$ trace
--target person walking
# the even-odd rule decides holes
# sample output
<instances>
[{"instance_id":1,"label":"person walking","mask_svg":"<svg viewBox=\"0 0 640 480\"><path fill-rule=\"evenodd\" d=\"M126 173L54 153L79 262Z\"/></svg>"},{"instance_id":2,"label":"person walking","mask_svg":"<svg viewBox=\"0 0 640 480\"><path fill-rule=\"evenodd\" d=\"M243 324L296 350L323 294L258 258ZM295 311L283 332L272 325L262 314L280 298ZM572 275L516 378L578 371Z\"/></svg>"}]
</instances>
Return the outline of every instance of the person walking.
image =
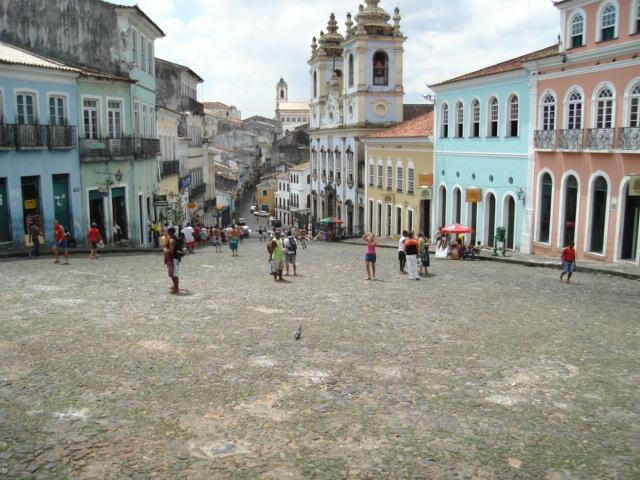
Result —
<instances>
[{"instance_id":1,"label":"person walking","mask_svg":"<svg viewBox=\"0 0 640 480\"><path fill-rule=\"evenodd\" d=\"M233 257L238 257L238 248L240 233L236 225L234 225L229 232L229 244Z\"/></svg>"},{"instance_id":2,"label":"person walking","mask_svg":"<svg viewBox=\"0 0 640 480\"><path fill-rule=\"evenodd\" d=\"M183 253L182 245L178 238L175 235L175 227L170 227L167 232L168 236L168 240L164 248L164 259L168 274L172 281L172 286L169 292L173 294L179 294L179 280L180 264Z\"/></svg>"},{"instance_id":3,"label":"person walking","mask_svg":"<svg viewBox=\"0 0 640 480\"><path fill-rule=\"evenodd\" d=\"M408 272L405 271L406 259L405 242L407 238L408 233L407 230L403 231L398 244L398 251L399 269L400 273L404 274Z\"/></svg>"},{"instance_id":4,"label":"person walking","mask_svg":"<svg viewBox=\"0 0 640 480\"><path fill-rule=\"evenodd\" d=\"M284 247L286 252L285 257L285 262L286 276L289 276L289 269L291 264L294 276L297 276L296 258L297 254L297 242L292 232L288 230L287 237L284 241Z\"/></svg>"},{"instance_id":5,"label":"person walking","mask_svg":"<svg viewBox=\"0 0 640 480\"><path fill-rule=\"evenodd\" d=\"M573 242L569 242L567 246L563 250L561 255L562 261L563 271L560 276L560 281L562 281L565 274L567 274L567 278L566 283L569 284L575 267L575 262L576 254Z\"/></svg>"},{"instance_id":6,"label":"person walking","mask_svg":"<svg viewBox=\"0 0 640 480\"><path fill-rule=\"evenodd\" d=\"M417 261L419 249L419 242L414 236L414 232L408 232L408 237L404 242L406 257L406 263L408 272L408 276L409 280L420 280L418 272L418 265Z\"/></svg>"},{"instance_id":7,"label":"person walking","mask_svg":"<svg viewBox=\"0 0 640 480\"><path fill-rule=\"evenodd\" d=\"M419 255L420 269L420 273L426 275L428 274L428 268L430 267L429 246L429 242L422 231L418 234L419 246Z\"/></svg>"},{"instance_id":8,"label":"person walking","mask_svg":"<svg viewBox=\"0 0 640 480\"><path fill-rule=\"evenodd\" d=\"M195 234L194 228L188 222L187 226L182 229L181 232L184 236L185 244L186 248L190 253L194 253L195 247L196 247Z\"/></svg>"},{"instance_id":9,"label":"person walking","mask_svg":"<svg viewBox=\"0 0 640 480\"><path fill-rule=\"evenodd\" d=\"M59 250L62 248L65 260L64 265L69 265L68 242L68 235L65 231L64 227L57 221L59 220L54 220L54 242L53 251L55 259L54 262L55 264L59 264Z\"/></svg>"},{"instance_id":10,"label":"person walking","mask_svg":"<svg viewBox=\"0 0 640 480\"><path fill-rule=\"evenodd\" d=\"M275 233L275 237L269 242L267 247L269 254L270 270L274 277L274 281L283 281L284 259L284 243L281 237L281 233L278 229Z\"/></svg>"},{"instance_id":11,"label":"person walking","mask_svg":"<svg viewBox=\"0 0 640 480\"><path fill-rule=\"evenodd\" d=\"M101 238L101 234L98 228L96 223L92 223L87 233L87 239L90 245L90 254L89 259L98 259L97 248L98 244Z\"/></svg>"},{"instance_id":12,"label":"person walking","mask_svg":"<svg viewBox=\"0 0 640 480\"><path fill-rule=\"evenodd\" d=\"M376 280L376 273L375 269L376 263L376 250L377 242L373 233L369 232L362 237L367 244L367 248L365 256L365 267L367 274L367 280Z\"/></svg>"},{"instance_id":13,"label":"person walking","mask_svg":"<svg viewBox=\"0 0 640 480\"><path fill-rule=\"evenodd\" d=\"M305 249L307 248L307 230L304 228L300 228L298 233L301 243L302 248Z\"/></svg>"},{"instance_id":14,"label":"person walking","mask_svg":"<svg viewBox=\"0 0 640 480\"><path fill-rule=\"evenodd\" d=\"M216 224L213 229L212 232L212 242L216 253L221 253L222 251L221 231L218 224Z\"/></svg>"},{"instance_id":15,"label":"person walking","mask_svg":"<svg viewBox=\"0 0 640 480\"><path fill-rule=\"evenodd\" d=\"M32 219L32 222L29 228L29 232L31 240L33 244L33 249L28 255L32 258L38 258L40 255L40 229L37 223Z\"/></svg>"}]
</instances>

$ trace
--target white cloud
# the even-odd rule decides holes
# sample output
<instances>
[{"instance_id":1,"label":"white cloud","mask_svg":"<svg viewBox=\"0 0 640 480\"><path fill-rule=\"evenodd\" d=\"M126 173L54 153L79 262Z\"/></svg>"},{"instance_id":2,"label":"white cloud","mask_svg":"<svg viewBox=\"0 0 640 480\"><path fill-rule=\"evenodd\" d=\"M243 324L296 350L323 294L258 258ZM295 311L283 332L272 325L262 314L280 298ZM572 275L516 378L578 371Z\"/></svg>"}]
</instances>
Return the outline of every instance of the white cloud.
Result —
<instances>
[{"instance_id":1,"label":"white cloud","mask_svg":"<svg viewBox=\"0 0 640 480\"><path fill-rule=\"evenodd\" d=\"M306 100L309 96L308 66L311 38L324 30L330 13L335 12L343 33L346 11L357 12L359 2L348 0L137 0L140 6L168 35L155 46L158 56L190 67L205 79L204 96L205 100L217 100L238 106L246 117L255 114L274 116L275 85L282 75L289 82L290 100ZM408 37L405 47L405 102L419 102L427 85L553 44L556 40L559 27L557 9L547 0L384 0L380 4L390 12L398 3L401 10L403 33ZM136 0L124 0L132 5Z\"/></svg>"}]
</instances>

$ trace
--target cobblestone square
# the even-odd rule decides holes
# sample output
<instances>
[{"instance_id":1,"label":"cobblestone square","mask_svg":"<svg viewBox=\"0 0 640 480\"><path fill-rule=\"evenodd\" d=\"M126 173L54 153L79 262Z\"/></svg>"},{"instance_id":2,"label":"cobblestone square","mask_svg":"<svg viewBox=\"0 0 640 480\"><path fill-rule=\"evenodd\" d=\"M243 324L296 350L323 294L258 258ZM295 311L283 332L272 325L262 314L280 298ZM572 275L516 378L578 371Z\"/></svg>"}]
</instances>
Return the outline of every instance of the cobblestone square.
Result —
<instances>
[{"instance_id":1,"label":"cobblestone square","mask_svg":"<svg viewBox=\"0 0 640 480\"><path fill-rule=\"evenodd\" d=\"M268 276L265 245L251 239L241 244L239 258L207 248L183 259L181 284L190 294L171 296L161 255L106 256L96 262L74 254L69 266L53 265L50 259L3 262L0 293L0 477L39 479L229 479L396 479L630 479L640 477L640 371L638 358L640 303L637 282L601 275L577 274L571 286L558 282L558 271L486 262L432 261L431 275L415 283L397 272L395 249L378 249L378 282L365 281L364 246L313 243L298 254L299 276L279 285ZM299 342L292 338L300 323L304 332Z\"/></svg>"}]
</instances>

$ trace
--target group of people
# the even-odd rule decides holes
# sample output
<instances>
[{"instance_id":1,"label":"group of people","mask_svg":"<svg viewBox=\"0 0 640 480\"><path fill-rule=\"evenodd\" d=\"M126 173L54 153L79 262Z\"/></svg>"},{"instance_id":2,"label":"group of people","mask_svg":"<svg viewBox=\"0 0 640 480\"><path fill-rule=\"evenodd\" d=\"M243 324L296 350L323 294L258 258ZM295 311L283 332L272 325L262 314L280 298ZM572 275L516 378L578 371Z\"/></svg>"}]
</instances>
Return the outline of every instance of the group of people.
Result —
<instances>
[{"instance_id":1,"label":"group of people","mask_svg":"<svg viewBox=\"0 0 640 480\"><path fill-rule=\"evenodd\" d=\"M297 263L296 259L298 242L291 230L287 231L286 237L282 238L282 232L278 229L273 230L273 238L267 244L267 249L269 256L269 271L273 276L276 282L283 281L283 274L289 277L291 268L294 276L297 276Z\"/></svg>"},{"instance_id":2,"label":"group of people","mask_svg":"<svg viewBox=\"0 0 640 480\"><path fill-rule=\"evenodd\" d=\"M409 280L420 280L420 275L427 275L430 266L429 245L429 240L421 231L416 238L414 231L403 231L398 244L399 273L408 275ZM376 253L377 241L373 233L369 232L362 236L368 246L365 255L365 268L367 275L366 280L376 280L376 262L377 258Z\"/></svg>"}]
</instances>

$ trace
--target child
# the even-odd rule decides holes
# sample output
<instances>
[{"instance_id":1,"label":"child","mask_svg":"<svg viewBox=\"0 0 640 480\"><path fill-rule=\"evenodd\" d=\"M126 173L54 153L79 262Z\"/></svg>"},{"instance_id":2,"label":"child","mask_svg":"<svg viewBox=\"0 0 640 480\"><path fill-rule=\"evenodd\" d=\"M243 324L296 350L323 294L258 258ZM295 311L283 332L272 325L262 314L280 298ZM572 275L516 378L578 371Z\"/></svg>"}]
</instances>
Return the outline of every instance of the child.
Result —
<instances>
[{"instance_id":1,"label":"child","mask_svg":"<svg viewBox=\"0 0 640 480\"><path fill-rule=\"evenodd\" d=\"M568 274L566 284L570 283L570 279L575 268L575 258L576 254L573 242L569 242L567 246L563 250L561 255L563 268L563 271L560 276L560 281L562 281L565 274Z\"/></svg>"}]
</instances>

